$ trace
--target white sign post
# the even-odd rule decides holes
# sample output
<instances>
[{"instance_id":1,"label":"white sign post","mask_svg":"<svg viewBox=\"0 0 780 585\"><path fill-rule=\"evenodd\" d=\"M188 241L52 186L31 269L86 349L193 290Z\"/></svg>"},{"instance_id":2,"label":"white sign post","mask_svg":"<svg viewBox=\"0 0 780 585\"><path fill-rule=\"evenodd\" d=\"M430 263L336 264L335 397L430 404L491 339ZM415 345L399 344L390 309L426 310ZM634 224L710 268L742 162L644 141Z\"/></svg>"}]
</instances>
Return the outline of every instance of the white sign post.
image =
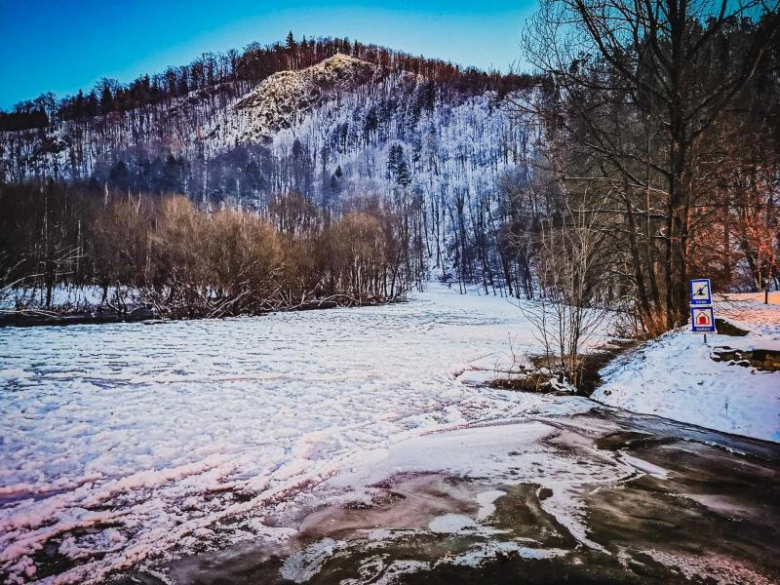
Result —
<instances>
[{"instance_id":1,"label":"white sign post","mask_svg":"<svg viewBox=\"0 0 780 585\"><path fill-rule=\"evenodd\" d=\"M704 333L704 343L707 343L706 333L716 333L714 310L712 306L711 284L709 279L695 279L690 281L690 300L691 322L691 331L695 333Z\"/></svg>"}]
</instances>

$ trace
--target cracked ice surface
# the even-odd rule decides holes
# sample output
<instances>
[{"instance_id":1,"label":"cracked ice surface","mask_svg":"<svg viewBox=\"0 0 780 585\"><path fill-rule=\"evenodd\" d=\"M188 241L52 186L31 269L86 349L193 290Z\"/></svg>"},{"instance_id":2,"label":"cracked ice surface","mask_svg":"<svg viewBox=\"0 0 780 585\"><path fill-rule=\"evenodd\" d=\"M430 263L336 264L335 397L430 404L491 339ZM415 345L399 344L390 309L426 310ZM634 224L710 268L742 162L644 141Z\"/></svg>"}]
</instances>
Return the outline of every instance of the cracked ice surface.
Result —
<instances>
[{"instance_id":1,"label":"cracked ice surface","mask_svg":"<svg viewBox=\"0 0 780 585\"><path fill-rule=\"evenodd\" d=\"M527 413L561 414L590 408L588 401L472 388L463 383L461 374L506 366L510 340L517 354L538 346L533 333L520 311L505 299L474 295L462 296L441 286L434 286L408 303L368 308L287 313L255 318L146 324L142 323L0 330L0 572L19 582L36 576L35 554L47 543L78 563L61 576L62 581L80 582L135 563L174 546L185 549L210 536L215 524L230 518L252 517L246 534L283 538L285 530L269 528L256 520L270 504L384 452L400 441L432 431L455 428L477 422L508 420Z\"/></svg>"}]
</instances>

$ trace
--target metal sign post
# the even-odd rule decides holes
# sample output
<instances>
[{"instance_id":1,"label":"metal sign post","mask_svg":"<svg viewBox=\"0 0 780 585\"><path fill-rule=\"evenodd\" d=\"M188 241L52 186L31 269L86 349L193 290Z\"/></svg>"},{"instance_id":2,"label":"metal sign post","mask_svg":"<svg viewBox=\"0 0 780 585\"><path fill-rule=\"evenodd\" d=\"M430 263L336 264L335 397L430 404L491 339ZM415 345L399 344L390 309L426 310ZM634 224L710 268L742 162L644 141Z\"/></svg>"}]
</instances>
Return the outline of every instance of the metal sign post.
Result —
<instances>
[{"instance_id":1,"label":"metal sign post","mask_svg":"<svg viewBox=\"0 0 780 585\"><path fill-rule=\"evenodd\" d=\"M716 333L714 310L712 306L711 284L709 279L695 279L690 281L690 301L691 323L691 331L695 333L704 333L704 343L707 343L706 333Z\"/></svg>"}]
</instances>

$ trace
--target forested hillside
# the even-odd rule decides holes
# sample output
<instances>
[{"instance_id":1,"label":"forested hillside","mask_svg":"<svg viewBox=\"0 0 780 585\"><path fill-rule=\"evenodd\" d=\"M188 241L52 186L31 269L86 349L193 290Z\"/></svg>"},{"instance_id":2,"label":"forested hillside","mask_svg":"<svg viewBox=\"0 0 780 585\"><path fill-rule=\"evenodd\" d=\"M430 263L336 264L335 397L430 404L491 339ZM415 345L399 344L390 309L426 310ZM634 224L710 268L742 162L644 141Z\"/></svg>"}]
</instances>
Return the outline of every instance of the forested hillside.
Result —
<instances>
[{"instance_id":1,"label":"forested hillside","mask_svg":"<svg viewBox=\"0 0 780 585\"><path fill-rule=\"evenodd\" d=\"M105 291L139 281L127 274L133 264L149 264L127 252L96 250L109 244L89 235L118 212L105 209L126 205L128 210L159 207L154 199L183 193L205 213L228 208L258 214L281 232L301 232L299 221L318 233L351 213L367 213L385 223L383 240L392 240L393 258L383 260L391 273L387 294L393 298L414 282L435 274L461 282L481 282L487 290L517 294L522 286L530 292L529 269L514 262L503 230L510 207L501 183L510 175L524 177L526 158L539 134L511 114L511 98L534 90L537 79L527 76L489 74L336 39L297 42L291 35L284 46L250 47L242 55L207 56L192 65L123 86L105 80L93 93L64 99L55 106L44 98L18 106L13 121L28 128L0 131L0 168L6 188L3 206L16 210L41 197L39 187L44 184L46 213L67 215L45 222L34 209L17 212L28 220L7 225L8 266L19 271L10 259L27 258L27 263L40 267L47 306L55 283L98 283ZM314 291L345 292L340 286L309 286L293 295L307 297ZM126 267L99 266L106 256ZM79 198L78 210L60 211L58 202L70 209ZM384 296L385 286L371 290L373 296ZM33 244L47 240L48 248Z\"/></svg>"},{"instance_id":2,"label":"forested hillside","mask_svg":"<svg viewBox=\"0 0 780 585\"><path fill-rule=\"evenodd\" d=\"M304 39L216 55L126 84L104 79L94 90L57 100L47 94L0 115L0 160L4 289L36 290L36 302L49 308L57 285L96 286L123 307L131 290L147 304L173 315L214 315L297 307L325 299L351 303L400 298L411 286L432 278L481 286L485 292L556 300L577 308L608 307L626 314L629 328L654 333L682 324L687 316L686 283L690 277L709 276L718 290L757 290L778 286L779 87L778 14L744 7L718 14L702 3L677 23L655 14L624 15L619 7L545 3L525 29L525 52L538 71L535 76L489 73L341 39ZM255 250L225 273L220 267L227 250ZM624 38L609 27L612 18L637 34ZM251 248L260 229L274 244ZM245 275L261 265L261 285ZM579 328L580 313L564 326ZM222 245L206 251L206 242L217 240ZM565 28L566 17L580 27Z\"/></svg>"}]
</instances>

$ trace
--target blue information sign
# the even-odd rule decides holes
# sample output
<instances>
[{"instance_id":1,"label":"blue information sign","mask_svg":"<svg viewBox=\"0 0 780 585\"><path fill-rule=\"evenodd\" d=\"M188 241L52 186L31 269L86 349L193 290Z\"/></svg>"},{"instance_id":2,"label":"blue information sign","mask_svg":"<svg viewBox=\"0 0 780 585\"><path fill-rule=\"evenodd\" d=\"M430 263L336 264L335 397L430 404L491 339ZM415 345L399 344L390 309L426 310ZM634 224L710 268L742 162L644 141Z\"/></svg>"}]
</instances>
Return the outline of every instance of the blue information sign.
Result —
<instances>
[{"instance_id":1,"label":"blue information sign","mask_svg":"<svg viewBox=\"0 0 780 585\"><path fill-rule=\"evenodd\" d=\"M712 307L691 307L691 331L699 333L716 333L715 325L714 312Z\"/></svg>"},{"instance_id":2,"label":"blue information sign","mask_svg":"<svg viewBox=\"0 0 780 585\"><path fill-rule=\"evenodd\" d=\"M702 305L707 306L712 305L712 301L710 281L709 279L696 279L690 281L690 304L693 306Z\"/></svg>"}]
</instances>

